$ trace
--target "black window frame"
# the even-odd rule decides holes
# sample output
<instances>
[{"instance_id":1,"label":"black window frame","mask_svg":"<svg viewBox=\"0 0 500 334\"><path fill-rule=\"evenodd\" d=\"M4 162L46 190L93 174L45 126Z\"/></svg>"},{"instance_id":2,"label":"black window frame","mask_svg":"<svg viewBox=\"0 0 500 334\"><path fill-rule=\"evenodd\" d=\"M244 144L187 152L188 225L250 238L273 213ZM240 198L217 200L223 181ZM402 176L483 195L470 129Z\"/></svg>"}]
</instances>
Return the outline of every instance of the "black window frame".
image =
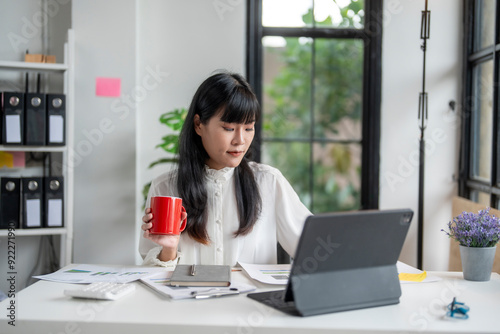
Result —
<instances>
[{"instance_id":1,"label":"black window frame","mask_svg":"<svg viewBox=\"0 0 500 334\"><path fill-rule=\"evenodd\" d=\"M475 192L481 192L490 195L489 206L499 209L500 195L500 114L499 110L500 102L499 84L500 68L500 0L496 0L496 14L494 45L475 51L474 46L477 29L481 22L477 20L477 12L479 0L464 0L464 59L463 68L464 72L463 81L461 141L460 148L461 152L459 164L458 187L459 196L478 202ZM477 66L493 59L494 72L492 85L493 93L492 147L491 158L490 180L481 180L472 176L472 164L474 156L472 143L474 136L479 135L474 132L473 125L473 119L477 111L474 96L474 71Z\"/></svg>"},{"instance_id":2,"label":"black window frame","mask_svg":"<svg viewBox=\"0 0 500 334\"><path fill-rule=\"evenodd\" d=\"M309 28L305 27L295 28L263 27L261 22L262 12L262 0L247 0L247 47L246 70L247 79L254 90L260 102L262 103L262 37L267 36L299 37L304 36L316 38L350 38L363 40L364 44L363 77L362 135L361 192L360 209L379 209L380 145L381 94L382 88L382 45L383 23L383 0L365 0L365 20L363 29L317 28ZM260 162L261 154L260 141L262 134L262 125L259 121L256 125L256 135L255 142L256 160Z\"/></svg>"}]
</instances>

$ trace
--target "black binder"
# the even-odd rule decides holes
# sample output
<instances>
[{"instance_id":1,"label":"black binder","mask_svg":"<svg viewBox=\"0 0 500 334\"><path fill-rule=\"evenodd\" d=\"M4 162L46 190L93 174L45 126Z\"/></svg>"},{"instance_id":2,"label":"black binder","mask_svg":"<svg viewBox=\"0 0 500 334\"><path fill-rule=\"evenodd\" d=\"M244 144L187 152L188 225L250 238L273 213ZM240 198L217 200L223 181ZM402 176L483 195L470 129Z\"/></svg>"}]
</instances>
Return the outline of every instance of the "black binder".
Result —
<instances>
[{"instance_id":1,"label":"black binder","mask_svg":"<svg viewBox=\"0 0 500 334\"><path fill-rule=\"evenodd\" d=\"M41 228L43 223L43 178L39 177L26 177L22 179L22 210L23 214L22 227L25 228Z\"/></svg>"},{"instance_id":2,"label":"black binder","mask_svg":"<svg viewBox=\"0 0 500 334\"><path fill-rule=\"evenodd\" d=\"M64 146L66 133L65 134L66 112L66 99L64 94L47 94L47 138L46 145L51 146Z\"/></svg>"},{"instance_id":3,"label":"black binder","mask_svg":"<svg viewBox=\"0 0 500 334\"><path fill-rule=\"evenodd\" d=\"M3 145L23 145L24 140L23 136L24 128L24 93L18 92L3 92L1 96L2 116L2 139Z\"/></svg>"},{"instance_id":4,"label":"black binder","mask_svg":"<svg viewBox=\"0 0 500 334\"><path fill-rule=\"evenodd\" d=\"M44 227L64 227L64 181L63 177L46 177L44 181L45 202L44 206L45 210L45 214Z\"/></svg>"},{"instance_id":5,"label":"black binder","mask_svg":"<svg viewBox=\"0 0 500 334\"><path fill-rule=\"evenodd\" d=\"M45 145L46 139L46 125L47 119L45 94L37 93L27 93L25 101L25 145L41 146Z\"/></svg>"},{"instance_id":6,"label":"black binder","mask_svg":"<svg viewBox=\"0 0 500 334\"><path fill-rule=\"evenodd\" d=\"M20 206L20 195L21 183L20 178L16 178L2 177L0 183L1 188L0 189L1 194L0 209L0 229L15 228L15 229L19 228Z\"/></svg>"}]
</instances>

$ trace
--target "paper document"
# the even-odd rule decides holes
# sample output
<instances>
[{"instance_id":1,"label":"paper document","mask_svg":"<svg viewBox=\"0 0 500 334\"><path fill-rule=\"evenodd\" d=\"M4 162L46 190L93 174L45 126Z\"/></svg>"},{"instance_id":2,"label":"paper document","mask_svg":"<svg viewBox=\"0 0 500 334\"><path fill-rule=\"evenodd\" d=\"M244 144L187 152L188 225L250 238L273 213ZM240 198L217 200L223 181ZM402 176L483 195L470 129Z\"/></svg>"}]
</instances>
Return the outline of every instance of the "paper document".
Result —
<instances>
[{"instance_id":1,"label":"paper document","mask_svg":"<svg viewBox=\"0 0 500 334\"><path fill-rule=\"evenodd\" d=\"M164 271L139 279L142 282L157 292L173 299L185 299L194 298L196 294L203 294L208 297L210 294L217 295L222 295L225 293L232 294L236 291L238 293L244 293L252 291L256 289L256 287L252 285L242 283L234 282L233 281L229 287L202 287L170 286L170 279L172 275L173 271Z\"/></svg>"},{"instance_id":2,"label":"paper document","mask_svg":"<svg viewBox=\"0 0 500 334\"><path fill-rule=\"evenodd\" d=\"M289 277L291 265L289 264L267 265L260 265L243 263L239 262L240 265L251 278L266 284L279 284L286 285ZM397 263L397 268L399 275L400 283L417 283L421 282L425 283L439 281L441 278L434 276L427 275L427 272L419 270L399 261Z\"/></svg>"},{"instance_id":3,"label":"paper document","mask_svg":"<svg viewBox=\"0 0 500 334\"><path fill-rule=\"evenodd\" d=\"M240 265L251 278L266 284L286 285L290 274L291 264L274 264L270 265L266 264L262 265L256 264L251 264L243 263L239 262Z\"/></svg>"},{"instance_id":4,"label":"paper document","mask_svg":"<svg viewBox=\"0 0 500 334\"><path fill-rule=\"evenodd\" d=\"M105 282L113 282L126 283L134 281L146 276L156 273L160 271L165 271L165 268L157 267L110 267L91 265L86 265L82 264L69 269L61 269L53 273L45 275L33 276L34 278L51 281L65 283L82 283Z\"/></svg>"},{"instance_id":5,"label":"paper document","mask_svg":"<svg viewBox=\"0 0 500 334\"><path fill-rule=\"evenodd\" d=\"M398 261L397 264L397 271L398 269L400 283L417 283L421 282L424 283L433 282L441 280L441 278L434 276L429 276L426 271L422 271L418 269L408 265L402 262Z\"/></svg>"}]
</instances>

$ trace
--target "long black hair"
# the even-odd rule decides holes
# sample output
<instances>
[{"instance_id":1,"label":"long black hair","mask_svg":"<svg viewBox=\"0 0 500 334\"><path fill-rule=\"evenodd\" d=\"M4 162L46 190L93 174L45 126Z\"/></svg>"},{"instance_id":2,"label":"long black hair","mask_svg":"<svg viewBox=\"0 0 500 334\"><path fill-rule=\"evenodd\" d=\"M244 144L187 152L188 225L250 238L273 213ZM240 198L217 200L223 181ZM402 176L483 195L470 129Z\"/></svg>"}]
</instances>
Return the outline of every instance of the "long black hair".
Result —
<instances>
[{"instance_id":1,"label":"long black hair","mask_svg":"<svg viewBox=\"0 0 500 334\"><path fill-rule=\"evenodd\" d=\"M207 124L212 117L221 114L221 121L229 123L247 124L258 120L260 113L260 107L257 99L250 86L240 74L223 72L211 76L202 83L194 95L179 138L179 162L177 184L179 195L183 200L183 204L188 214L188 219L186 230L189 236L200 243L206 244L210 242L206 228L207 222L206 210L207 200L207 191L205 185L205 163L209 157L202 143L201 137L195 132L194 116L199 115L202 124ZM262 205L261 198L254 175L249 165L252 146L235 170L234 184L239 221L239 229L233 234L236 236L248 234L252 229L260 214Z\"/></svg>"}]
</instances>

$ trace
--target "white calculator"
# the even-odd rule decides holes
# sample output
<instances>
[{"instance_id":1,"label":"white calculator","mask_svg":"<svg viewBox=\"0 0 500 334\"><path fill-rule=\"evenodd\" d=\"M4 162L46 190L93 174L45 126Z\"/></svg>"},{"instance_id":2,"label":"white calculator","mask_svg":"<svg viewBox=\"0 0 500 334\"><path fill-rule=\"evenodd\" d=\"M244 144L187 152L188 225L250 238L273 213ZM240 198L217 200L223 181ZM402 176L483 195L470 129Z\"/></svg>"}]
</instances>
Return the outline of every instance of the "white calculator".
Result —
<instances>
[{"instance_id":1,"label":"white calculator","mask_svg":"<svg viewBox=\"0 0 500 334\"><path fill-rule=\"evenodd\" d=\"M104 282L96 282L88 285L82 288L76 289L63 290L65 295L77 298L95 299L102 300L116 300L121 298L127 295L135 290L135 285L130 283Z\"/></svg>"}]
</instances>

